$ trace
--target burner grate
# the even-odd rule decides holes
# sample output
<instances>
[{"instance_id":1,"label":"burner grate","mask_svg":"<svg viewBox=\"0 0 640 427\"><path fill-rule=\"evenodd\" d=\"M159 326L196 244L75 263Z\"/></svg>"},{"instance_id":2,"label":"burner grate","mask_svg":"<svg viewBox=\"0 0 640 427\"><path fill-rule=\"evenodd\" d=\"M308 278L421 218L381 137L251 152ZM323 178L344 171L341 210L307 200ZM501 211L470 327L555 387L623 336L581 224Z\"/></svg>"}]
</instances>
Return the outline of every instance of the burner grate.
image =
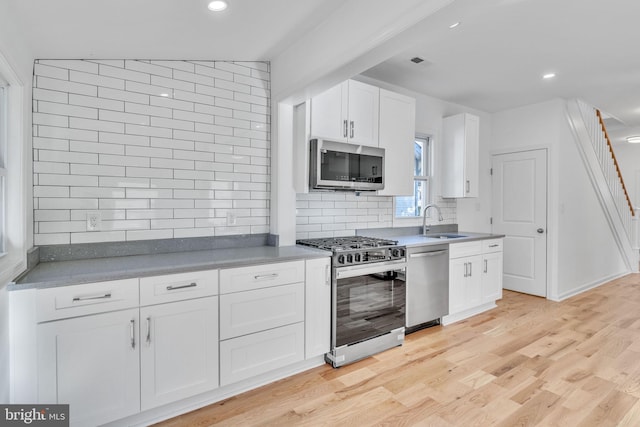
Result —
<instances>
[{"instance_id":1,"label":"burner grate","mask_svg":"<svg viewBox=\"0 0 640 427\"><path fill-rule=\"evenodd\" d=\"M302 239L297 241L298 244L315 247L316 248L335 251L342 251L356 249L374 248L397 245L397 241L379 238L375 238L363 236L348 236L346 237L320 238L314 239Z\"/></svg>"}]
</instances>

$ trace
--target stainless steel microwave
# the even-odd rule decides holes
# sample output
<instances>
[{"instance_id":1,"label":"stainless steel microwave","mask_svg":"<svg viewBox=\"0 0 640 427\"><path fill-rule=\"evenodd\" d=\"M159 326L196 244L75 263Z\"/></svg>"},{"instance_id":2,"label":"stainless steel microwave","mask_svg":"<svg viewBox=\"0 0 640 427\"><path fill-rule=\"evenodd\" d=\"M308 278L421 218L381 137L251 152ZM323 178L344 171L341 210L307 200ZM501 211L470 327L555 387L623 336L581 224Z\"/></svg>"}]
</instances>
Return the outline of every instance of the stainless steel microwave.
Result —
<instances>
[{"instance_id":1,"label":"stainless steel microwave","mask_svg":"<svg viewBox=\"0 0 640 427\"><path fill-rule=\"evenodd\" d=\"M372 191L384 188L384 149L344 143L321 139L311 139L310 144L310 188L317 189L351 190L358 191Z\"/></svg>"}]
</instances>

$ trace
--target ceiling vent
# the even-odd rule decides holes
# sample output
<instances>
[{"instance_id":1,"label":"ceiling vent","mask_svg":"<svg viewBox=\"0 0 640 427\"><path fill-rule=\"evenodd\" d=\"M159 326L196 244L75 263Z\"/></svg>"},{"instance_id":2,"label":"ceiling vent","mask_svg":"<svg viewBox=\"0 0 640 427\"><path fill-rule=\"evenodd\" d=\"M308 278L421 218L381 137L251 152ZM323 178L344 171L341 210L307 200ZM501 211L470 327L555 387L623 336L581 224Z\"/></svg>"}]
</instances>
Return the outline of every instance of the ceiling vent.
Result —
<instances>
[{"instance_id":1,"label":"ceiling vent","mask_svg":"<svg viewBox=\"0 0 640 427\"><path fill-rule=\"evenodd\" d=\"M416 57L411 58L411 61L414 63L418 64L424 61L424 59L416 56Z\"/></svg>"}]
</instances>

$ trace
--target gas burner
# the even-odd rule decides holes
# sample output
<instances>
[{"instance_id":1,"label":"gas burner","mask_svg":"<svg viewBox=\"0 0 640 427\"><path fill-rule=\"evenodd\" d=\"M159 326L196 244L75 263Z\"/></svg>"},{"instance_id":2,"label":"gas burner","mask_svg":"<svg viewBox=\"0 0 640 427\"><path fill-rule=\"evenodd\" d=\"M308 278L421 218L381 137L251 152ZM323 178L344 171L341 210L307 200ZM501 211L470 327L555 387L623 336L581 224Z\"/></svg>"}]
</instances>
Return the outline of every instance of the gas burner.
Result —
<instances>
[{"instance_id":1,"label":"gas burner","mask_svg":"<svg viewBox=\"0 0 640 427\"><path fill-rule=\"evenodd\" d=\"M324 238L297 240L298 244L331 251L333 252L333 263L334 267L387 261L404 259L406 255L405 247L401 246L397 246L397 241L379 238L374 238L363 236L350 236L346 237Z\"/></svg>"},{"instance_id":2,"label":"gas burner","mask_svg":"<svg viewBox=\"0 0 640 427\"><path fill-rule=\"evenodd\" d=\"M356 249L377 248L397 245L397 241L385 239L362 236L347 236L345 237L324 238L312 239L306 239L298 240L297 243L303 245L315 247L321 249L336 251L346 251Z\"/></svg>"}]
</instances>

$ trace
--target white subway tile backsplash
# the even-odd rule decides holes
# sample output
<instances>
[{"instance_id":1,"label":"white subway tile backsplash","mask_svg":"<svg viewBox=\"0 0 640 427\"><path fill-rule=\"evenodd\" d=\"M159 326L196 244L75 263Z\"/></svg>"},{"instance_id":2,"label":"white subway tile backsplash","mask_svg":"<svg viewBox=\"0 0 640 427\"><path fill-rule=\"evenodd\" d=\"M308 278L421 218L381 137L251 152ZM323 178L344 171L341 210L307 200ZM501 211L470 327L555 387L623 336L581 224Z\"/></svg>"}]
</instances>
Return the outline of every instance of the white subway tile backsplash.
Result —
<instances>
[{"instance_id":1,"label":"white subway tile backsplash","mask_svg":"<svg viewBox=\"0 0 640 427\"><path fill-rule=\"evenodd\" d=\"M83 83L92 85L106 87L116 89L124 90L124 80L115 78L88 73L76 71L71 70L69 76L69 80L75 82Z\"/></svg>"},{"instance_id":2,"label":"white subway tile backsplash","mask_svg":"<svg viewBox=\"0 0 640 427\"><path fill-rule=\"evenodd\" d=\"M36 61L34 69L33 107L34 239L35 244L60 244L221 235L268 232L270 187L269 180L269 67L267 63L252 62L100 60ZM102 231L86 231L86 213L96 210L102 214ZM237 218L237 226L226 226L226 212L232 208Z\"/></svg>"},{"instance_id":3,"label":"white subway tile backsplash","mask_svg":"<svg viewBox=\"0 0 640 427\"><path fill-rule=\"evenodd\" d=\"M107 76L117 78L117 79L133 81L146 84L150 84L151 82L150 74L131 70L128 70L118 66L99 65L99 74L103 76Z\"/></svg>"},{"instance_id":4,"label":"white subway tile backsplash","mask_svg":"<svg viewBox=\"0 0 640 427\"><path fill-rule=\"evenodd\" d=\"M122 101L88 96L72 94L68 94L68 100L69 104L78 106L82 106L91 107L97 109L106 109L116 111L124 111L124 107L125 103ZM86 117L89 118L97 118L97 110L94 117ZM68 114L71 115L78 115L74 114Z\"/></svg>"},{"instance_id":5,"label":"white subway tile backsplash","mask_svg":"<svg viewBox=\"0 0 640 427\"><path fill-rule=\"evenodd\" d=\"M125 69L139 71L139 72L151 75L158 75L168 77L172 77L172 69L162 66L152 64L147 61L125 60L124 65ZM138 81L136 79L127 79L131 80Z\"/></svg>"},{"instance_id":6,"label":"white subway tile backsplash","mask_svg":"<svg viewBox=\"0 0 640 427\"><path fill-rule=\"evenodd\" d=\"M79 94L83 95L96 96L98 91L97 86L63 80L54 79L42 76L37 76L36 81L37 87L40 88L63 92Z\"/></svg>"},{"instance_id":7,"label":"white subway tile backsplash","mask_svg":"<svg viewBox=\"0 0 640 427\"><path fill-rule=\"evenodd\" d=\"M40 88L33 88L33 100L56 102L57 103L68 103L70 97L68 93L51 90L44 89Z\"/></svg>"}]
</instances>

